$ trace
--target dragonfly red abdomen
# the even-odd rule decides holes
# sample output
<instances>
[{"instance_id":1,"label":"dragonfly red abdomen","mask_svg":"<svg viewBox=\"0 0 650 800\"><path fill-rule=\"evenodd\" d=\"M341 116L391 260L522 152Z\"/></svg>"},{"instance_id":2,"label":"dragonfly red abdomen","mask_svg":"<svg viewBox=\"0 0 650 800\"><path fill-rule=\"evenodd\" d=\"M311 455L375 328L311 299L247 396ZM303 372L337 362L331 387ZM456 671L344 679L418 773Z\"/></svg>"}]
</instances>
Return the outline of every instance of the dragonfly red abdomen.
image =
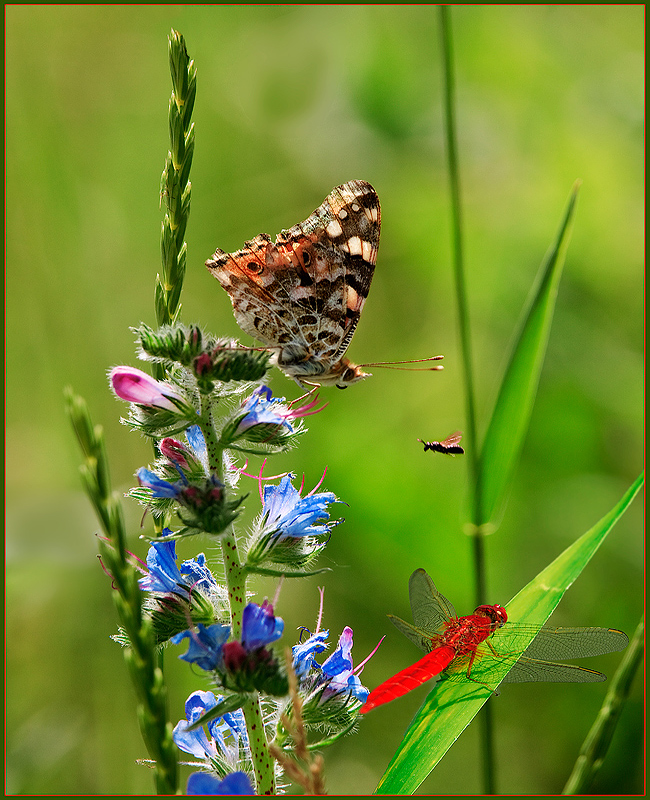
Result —
<instances>
[{"instance_id":1,"label":"dragonfly red abdomen","mask_svg":"<svg viewBox=\"0 0 650 800\"><path fill-rule=\"evenodd\" d=\"M457 654L456 649L447 645L443 645L436 648L412 665L402 670L371 692L364 705L358 711L363 714L378 706L390 701L407 693L439 674L448 667Z\"/></svg>"}]
</instances>

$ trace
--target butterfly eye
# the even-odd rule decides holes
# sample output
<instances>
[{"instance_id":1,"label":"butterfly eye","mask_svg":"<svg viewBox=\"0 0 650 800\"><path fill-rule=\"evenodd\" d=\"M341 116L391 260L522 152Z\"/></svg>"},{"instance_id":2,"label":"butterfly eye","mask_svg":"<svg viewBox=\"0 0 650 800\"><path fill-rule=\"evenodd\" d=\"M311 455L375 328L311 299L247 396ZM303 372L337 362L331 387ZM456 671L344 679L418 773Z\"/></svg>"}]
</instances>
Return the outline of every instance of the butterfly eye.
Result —
<instances>
[{"instance_id":1,"label":"butterfly eye","mask_svg":"<svg viewBox=\"0 0 650 800\"><path fill-rule=\"evenodd\" d=\"M303 251L302 256L303 263L304 267L308 267L311 263L311 256L309 252L307 251Z\"/></svg>"},{"instance_id":2,"label":"butterfly eye","mask_svg":"<svg viewBox=\"0 0 650 800\"><path fill-rule=\"evenodd\" d=\"M260 274L263 270L263 266L257 262L253 261L247 263L246 268L251 272L255 274Z\"/></svg>"}]
</instances>

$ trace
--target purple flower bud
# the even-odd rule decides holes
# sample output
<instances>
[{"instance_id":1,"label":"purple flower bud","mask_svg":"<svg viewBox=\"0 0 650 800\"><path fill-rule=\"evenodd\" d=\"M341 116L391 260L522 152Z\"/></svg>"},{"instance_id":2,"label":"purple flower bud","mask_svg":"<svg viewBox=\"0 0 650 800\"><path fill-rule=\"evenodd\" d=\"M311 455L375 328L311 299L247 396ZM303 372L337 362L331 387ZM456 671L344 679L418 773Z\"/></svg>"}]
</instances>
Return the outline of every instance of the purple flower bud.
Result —
<instances>
[{"instance_id":1,"label":"purple flower bud","mask_svg":"<svg viewBox=\"0 0 650 800\"><path fill-rule=\"evenodd\" d=\"M228 672L235 673L241 671L247 660L247 653L240 641L234 640L225 644L222 649L223 665Z\"/></svg>"},{"instance_id":2,"label":"purple flower bud","mask_svg":"<svg viewBox=\"0 0 650 800\"><path fill-rule=\"evenodd\" d=\"M196 375L200 377L207 373L212 369L213 365L211 357L208 353L201 353L194 361L194 371Z\"/></svg>"},{"instance_id":3,"label":"purple flower bud","mask_svg":"<svg viewBox=\"0 0 650 800\"><path fill-rule=\"evenodd\" d=\"M140 405L154 407L176 412L179 408L173 400L184 402L182 395L168 383L157 381L145 372L135 368L124 366L119 366L112 369L109 375L109 379L114 392L122 400Z\"/></svg>"}]
</instances>

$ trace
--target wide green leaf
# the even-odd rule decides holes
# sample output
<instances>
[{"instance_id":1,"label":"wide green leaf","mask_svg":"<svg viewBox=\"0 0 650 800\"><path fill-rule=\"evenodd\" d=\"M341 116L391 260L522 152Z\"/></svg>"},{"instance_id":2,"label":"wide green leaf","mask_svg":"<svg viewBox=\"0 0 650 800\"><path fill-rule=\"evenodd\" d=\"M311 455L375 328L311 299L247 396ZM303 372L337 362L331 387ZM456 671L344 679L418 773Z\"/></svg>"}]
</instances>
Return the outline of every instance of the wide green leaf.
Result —
<instances>
[{"instance_id":1,"label":"wide green leaf","mask_svg":"<svg viewBox=\"0 0 650 800\"><path fill-rule=\"evenodd\" d=\"M472 511L472 522L478 526L498 523L511 477L525 438L536 394L549 336L555 304L577 198L578 183L574 187L556 239L543 261L523 313L491 418L480 453Z\"/></svg>"},{"instance_id":2,"label":"wide green leaf","mask_svg":"<svg viewBox=\"0 0 650 800\"><path fill-rule=\"evenodd\" d=\"M409 727L376 790L376 794L413 794L492 694L488 689L471 682L441 680L432 690ZM580 574L609 532L628 507L643 484L642 474L614 508L593 527L578 539L541 572L506 605L509 619L515 622L524 622L532 626L543 625L561 600L564 593ZM506 675L511 662L504 662L499 672L494 674L495 685ZM532 630L528 643L521 642L525 648L535 636ZM493 642L498 643L498 630L493 637Z\"/></svg>"}]
</instances>

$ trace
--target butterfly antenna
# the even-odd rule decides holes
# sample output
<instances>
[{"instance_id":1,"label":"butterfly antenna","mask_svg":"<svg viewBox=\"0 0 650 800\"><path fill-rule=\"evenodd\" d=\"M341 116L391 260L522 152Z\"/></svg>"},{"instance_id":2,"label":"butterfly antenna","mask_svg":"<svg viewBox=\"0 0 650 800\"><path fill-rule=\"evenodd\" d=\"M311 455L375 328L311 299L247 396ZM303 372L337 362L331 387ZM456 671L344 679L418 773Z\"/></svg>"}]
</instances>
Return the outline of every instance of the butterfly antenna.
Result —
<instances>
[{"instance_id":1,"label":"butterfly antenna","mask_svg":"<svg viewBox=\"0 0 650 800\"><path fill-rule=\"evenodd\" d=\"M380 367L416 371L435 371L444 369L443 365L438 365L422 368L413 368L397 366L397 365L429 362L441 360L445 356L441 355L437 355L429 358L408 360L389 362L379 362L360 364L359 367Z\"/></svg>"}]
</instances>

